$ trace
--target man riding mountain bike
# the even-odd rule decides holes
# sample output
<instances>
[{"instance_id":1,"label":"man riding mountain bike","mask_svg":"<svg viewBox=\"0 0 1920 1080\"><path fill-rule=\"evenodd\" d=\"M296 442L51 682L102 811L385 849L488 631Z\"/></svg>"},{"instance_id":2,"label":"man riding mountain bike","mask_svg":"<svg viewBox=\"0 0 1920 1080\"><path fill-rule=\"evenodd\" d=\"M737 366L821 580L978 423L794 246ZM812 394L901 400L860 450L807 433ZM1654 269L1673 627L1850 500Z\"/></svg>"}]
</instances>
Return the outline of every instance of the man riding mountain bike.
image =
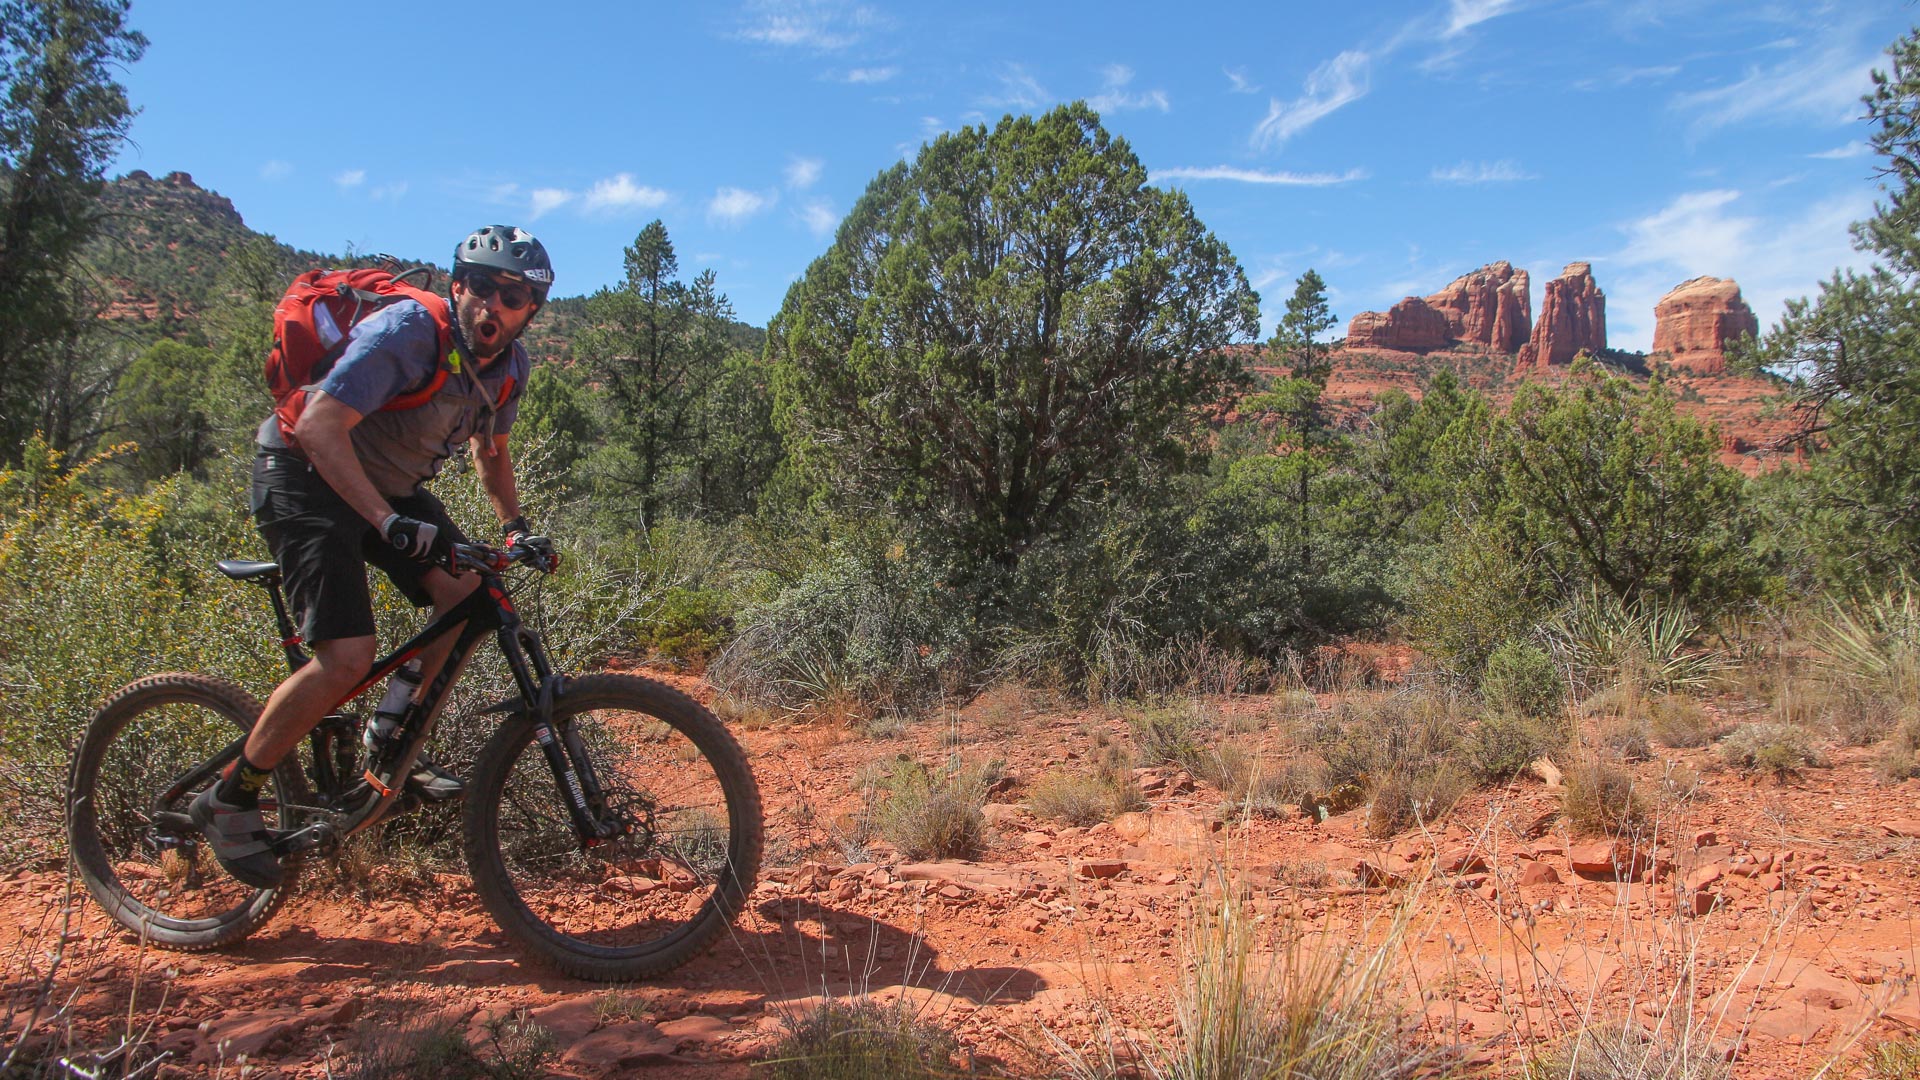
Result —
<instances>
[{"instance_id":1,"label":"man riding mountain bike","mask_svg":"<svg viewBox=\"0 0 1920 1080\"><path fill-rule=\"evenodd\" d=\"M259 793L277 766L365 674L375 658L375 628L365 566L378 566L413 604L442 614L465 600L479 584L476 576L457 577L445 569L453 544L467 542L438 499L423 487L463 443L471 443L477 475L511 545L541 551L550 571L558 558L549 540L533 534L521 512L507 440L531 366L519 337L545 302L554 277L548 254L536 237L511 225L479 228L456 248L445 312L413 299L398 299L351 325L337 360L290 411L280 407L260 426L251 490L251 509L282 573L299 634L313 657L274 689L237 760L190 805L190 815L229 874L254 888L274 889L284 877L259 810ZM424 759L407 780L408 790L432 802L459 797L462 781ZM454 638L449 634L418 655L420 687L429 686L447 658Z\"/></svg>"}]
</instances>

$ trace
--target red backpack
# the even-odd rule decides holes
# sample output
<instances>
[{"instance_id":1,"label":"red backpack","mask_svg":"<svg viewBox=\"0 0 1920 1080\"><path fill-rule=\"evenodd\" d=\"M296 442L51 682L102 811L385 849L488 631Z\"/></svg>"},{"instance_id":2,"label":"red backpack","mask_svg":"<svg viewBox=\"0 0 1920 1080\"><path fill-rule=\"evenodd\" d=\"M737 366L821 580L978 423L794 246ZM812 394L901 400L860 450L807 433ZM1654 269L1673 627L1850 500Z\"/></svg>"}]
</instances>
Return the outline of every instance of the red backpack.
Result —
<instances>
[{"instance_id":1,"label":"red backpack","mask_svg":"<svg viewBox=\"0 0 1920 1080\"><path fill-rule=\"evenodd\" d=\"M439 335L439 361L434 375L425 386L397 397L382 406L380 411L408 410L426 404L461 362L454 345L450 309L445 297L405 283L406 278L422 273L430 283L431 271L421 267L396 275L382 269L367 268L351 270L313 270L299 275L276 305L273 316L273 344L265 365L265 379L276 403L274 411L284 437L293 444L293 431L308 399L307 389L322 379L344 351L351 328L370 315L399 300L410 299L421 303L433 318Z\"/></svg>"}]
</instances>

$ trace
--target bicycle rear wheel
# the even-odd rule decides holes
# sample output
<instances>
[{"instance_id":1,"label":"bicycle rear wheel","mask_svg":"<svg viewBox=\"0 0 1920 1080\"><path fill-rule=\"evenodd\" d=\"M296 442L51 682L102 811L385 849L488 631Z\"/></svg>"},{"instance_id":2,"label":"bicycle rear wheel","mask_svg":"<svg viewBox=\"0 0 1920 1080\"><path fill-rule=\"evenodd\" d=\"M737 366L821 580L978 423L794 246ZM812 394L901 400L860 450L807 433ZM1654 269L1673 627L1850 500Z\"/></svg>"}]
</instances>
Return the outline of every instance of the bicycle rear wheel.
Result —
<instances>
[{"instance_id":1,"label":"bicycle rear wheel","mask_svg":"<svg viewBox=\"0 0 1920 1080\"><path fill-rule=\"evenodd\" d=\"M291 892L297 874L291 865L281 886L261 891L234 880L222 869L185 814L193 796L213 782L262 708L245 690L224 680L175 672L141 679L119 690L93 718L75 756L69 778L69 841L81 877L98 903L119 923L158 946L189 951L217 948L241 940L268 919ZM280 766L261 797L268 828L280 828L280 804L311 802L295 754Z\"/></svg>"},{"instance_id":2,"label":"bicycle rear wheel","mask_svg":"<svg viewBox=\"0 0 1920 1080\"><path fill-rule=\"evenodd\" d=\"M606 813L626 823L627 834L583 851L531 723L510 721L499 729L480 755L465 806L466 853L476 890L499 926L539 959L568 975L618 982L657 974L684 964L728 925L753 887L762 851L760 797L741 748L717 718L686 695L650 679L602 674L574 681L553 708L556 736L570 726L578 732L606 798Z\"/></svg>"}]
</instances>

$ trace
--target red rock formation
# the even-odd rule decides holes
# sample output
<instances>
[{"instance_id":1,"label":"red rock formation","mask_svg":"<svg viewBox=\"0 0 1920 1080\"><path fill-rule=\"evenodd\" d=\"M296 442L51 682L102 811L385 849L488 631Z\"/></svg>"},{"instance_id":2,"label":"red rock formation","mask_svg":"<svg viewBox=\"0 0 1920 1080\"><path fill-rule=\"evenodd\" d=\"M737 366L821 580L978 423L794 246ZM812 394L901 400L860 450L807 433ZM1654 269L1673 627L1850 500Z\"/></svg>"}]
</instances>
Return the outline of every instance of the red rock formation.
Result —
<instances>
[{"instance_id":1,"label":"red rock formation","mask_svg":"<svg viewBox=\"0 0 1920 1080\"><path fill-rule=\"evenodd\" d=\"M1349 348L1375 348L1412 352L1423 352L1446 347L1451 342L1447 318L1419 297L1408 297L1395 304L1387 313L1362 312L1351 321L1346 343Z\"/></svg>"},{"instance_id":2,"label":"red rock formation","mask_svg":"<svg viewBox=\"0 0 1920 1080\"><path fill-rule=\"evenodd\" d=\"M1656 304L1653 351L1670 353L1673 367L1699 376L1724 374L1726 345L1744 335L1758 336L1758 319L1744 300L1736 281L1707 276L1695 278L1677 285Z\"/></svg>"},{"instance_id":3,"label":"red rock formation","mask_svg":"<svg viewBox=\"0 0 1920 1080\"><path fill-rule=\"evenodd\" d=\"M1582 350L1596 352L1606 347L1605 297L1593 279L1589 262L1576 262L1568 265L1560 276L1546 283L1540 318L1527 345L1520 350L1518 368L1543 370L1567 364Z\"/></svg>"},{"instance_id":4,"label":"red rock formation","mask_svg":"<svg viewBox=\"0 0 1920 1080\"><path fill-rule=\"evenodd\" d=\"M1427 297L1425 302L1445 317L1450 338L1455 341L1480 344L1497 353L1514 354L1528 339L1532 329L1529 275L1525 270L1517 270L1508 262L1500 260L1458 278L1438 292Z\"/></svg>"}]
</instances>

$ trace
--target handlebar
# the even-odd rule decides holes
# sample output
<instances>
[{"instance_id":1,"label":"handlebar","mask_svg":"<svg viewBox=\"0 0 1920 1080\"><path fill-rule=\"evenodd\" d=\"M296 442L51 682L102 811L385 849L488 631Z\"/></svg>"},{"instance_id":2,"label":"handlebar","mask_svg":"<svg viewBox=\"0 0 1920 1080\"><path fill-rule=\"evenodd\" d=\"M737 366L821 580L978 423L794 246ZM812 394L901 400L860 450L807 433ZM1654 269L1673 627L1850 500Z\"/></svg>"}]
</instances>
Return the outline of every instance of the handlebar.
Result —
<instances>
[{"instance_id":1,"label":"handlebar","mask_svg":"<svg viewBox=\"0 0 1920 1080\"><path fill-rule=\"evenodd\" d=\"M448 561L448 569L456 574L467 569L490 574L499 574L516 565L524 565L540 569L543 553L530 546L517 544L504 549L482 544L452 544L452 553Z\"/></svg>"}]
</instances>

